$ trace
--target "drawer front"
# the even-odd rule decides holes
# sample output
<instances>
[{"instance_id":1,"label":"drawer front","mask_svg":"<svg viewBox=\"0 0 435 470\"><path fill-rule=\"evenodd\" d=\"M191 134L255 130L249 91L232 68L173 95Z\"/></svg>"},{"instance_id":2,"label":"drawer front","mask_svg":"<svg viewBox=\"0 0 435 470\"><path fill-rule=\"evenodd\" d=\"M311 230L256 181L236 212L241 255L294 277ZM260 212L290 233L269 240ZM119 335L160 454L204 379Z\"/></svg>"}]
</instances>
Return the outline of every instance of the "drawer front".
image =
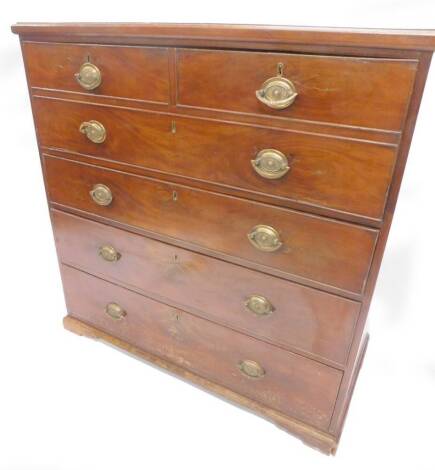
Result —
<instances>
[{"instance_id":1,"label":"drawer front","mask_svg":"<svg viewBox=\"0 0 435 470\"><path fill-rule=\"evenodd\" d=\"M219 109L242 113L258 114L380 129L399 130L402 126L412 88L417 67L417 60L399 60L268 53L179 49L177 53L177 64L178 104L193 107ZM293 103L282 109L274 109L257 98L256 91L262 91L264 82L278 75L278 64L282 64L282 75L294 85L297 95ZM274 94L270 82L265 98ZM278 98L288 97L286 93L278 93Z\"/></svg>"},{"instance_id":2,"label":"drawer front","mask_svg":"<svg viewBox=\"0 0 435 470\"><path fill-rule=\"evenodd\" d=\"M169 83L168 52L167 48L84 45L78 45L51 43L31 43L23 42L23 50L29 82L32 87L36 87L94 94L104 96L120 97L153 102L169 103ZM92 66L81 67L89 62Z\"/></svg>"},{"instance_id":3,"label":"drawer front","mask_svg":"<svg viewBox=\"0 0 435 470\"><path fill-rule=\"evenodd\" d=\"M288 415L295 417L326 431L331 418L342 374L337 370L259 341L208 321L186 313L67 267L62 267L68 311L73 316L137 347L164 358L197 374ZM261 369L254 364L245 362L245 371L260 375L255 378L245 375L240 368L243 361L255 361ZM113 315L122 317L117 320L108 315L107 310ZM108 310L107 304L118 304L122 311L112 305Z\"/></svg>"},{"instance_id":4,"label":"drawer front","mask_svg":"<svg viewBox=\"0 0 435 470\"><path fill-rule=\"evenodd\" d=\"M302 278L358 293L362 290L370 264L377 234L374 230L236 198L159 181L94 166L51 157L45 157L46 182L50 201L108 218L182 241L252 263L260 269L268 269L281 276ZM95 202L89 193L94 189L98 189L100 198L107 194L108 205L101 205Z\"/></svg>"},{"instance_id":5,"label":"drawer front","mask_svg":"<svg viewBox=\"0 0 435 470\"><path fill-rule=\"evenodd\" d=\"M332 361L340 365L345 365L360 307L359 303L263 274L212 258L62 212L53 210L52 216L58 253L62 262L90 273L139 290L168 303L174 302L182 308L212 320L278 345Z\"/></svg>"},{"instance_id":6,"label":"drawer front","mask_svg":"<svg viewBox=\"0 0 435 470\"><path fill-rule=\"evenodd\" d=\"M159 115L123 109L41 99L35 99L34 106L37 125L41 146L59 148L187 177L275 197L278 204L288 201L320 206L376 219L381 219L395 161L396 149L388 146L358 142L350 142L345 140L242 125L221 123L198 119L176 118L176 133L172 132L172 120L169 116ZM79 131L80 124L90 120L101 121L108 135L103 143L94 143ZM271 160L284 163L285 171L268 172L267 162ZM266 149L273 149L272 155L265 153Z\"/></svg>"}]
</instances>

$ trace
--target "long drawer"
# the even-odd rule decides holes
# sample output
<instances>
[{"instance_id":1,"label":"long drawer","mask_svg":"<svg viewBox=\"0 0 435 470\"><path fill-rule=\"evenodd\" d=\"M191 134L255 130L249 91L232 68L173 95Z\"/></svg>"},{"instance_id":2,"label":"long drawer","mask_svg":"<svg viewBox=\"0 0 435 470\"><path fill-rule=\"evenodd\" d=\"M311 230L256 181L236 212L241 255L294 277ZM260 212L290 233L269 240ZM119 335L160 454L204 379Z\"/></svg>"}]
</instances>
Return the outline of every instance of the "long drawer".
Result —
<instances>
[{"instance_id":1,"label":"long drawer","mask_svg":"<svg viewBox=\"0 0 435 470\"><path fill-rule=\"evenodd\" d=\"M45 156L44 163L47 188L50 201L101 216L166 236L198 247L227 255L236 261L240 259L251 266L290 279L299 279L356 293L362 292L371 261L378 231L237 198L199 190L85 164Z\"/></svg>"},{"instance_id":2,"label":"long drawer","mask_svg":"<svg viewBox=\"0 0 435 470\"><path fill-rule=\"evenodd\" d=\"M43 147L64 149L197 180L246 191L250 194L258 193L275 198L276 204L285 204L289 201L350 213L373 219L381 219L396 157L395 147L365 142L360 142L238 124L231 124L201 119L185 118L105 106L37 98L33 103L40 142ZM81 123L95 120L104 126L107 135L103 143L94 143L79 131Z\"/></svg>"},{"instance_id":3,"label":"long drawer","mask_svg":"<svg viewBox=\"0 0 435 470\"><path fill-rule=\"evenodd\" d=\"M260 52L177 49L177 103L186 106L226 110L239 113L258 114L346 125L392 130L401 130L419 61L353 57L346 57ZM282 105L297 92L294 102L283 108L275 109L274 104ZM259 99L264 92L266 104ZM290 80L290 85L284 80Z\"/></svg>"},{"instance_id":4,"label":"long drawer","mask_svg":"<svg viewBox=\"0 0 435 470\"><path fill-rule=\"evenodd\" d=\"M63 266L62 271L68 310L70 315L144 350L164 358L217 383L290 416L294 417L324 430L328 428L334 407L342 375L340 371L254 339L153 300L76 270Z\"/></svg>"},{"instance_id":5,"label":"long drawer","mask_svg":"<svg viewBox=\"0 0 435 470\"><path fill-rule=\"evenodd\" d=\"M294 349L317 358L324 358L341 366L345 365L360 307L359 303L296 284L141 236L56 210L52 210L52 220L59 257L62 262L98 276L117 282L145 293L165 302L179 306L206 318L286 348Z\"/></svg>"},{"instance_id":6,"label":"long drawer","mask_svg":"<svg viewBox=\"0 0 435 470\"><path fill-rule=\"evenodd\" d=\"M23 53L26 63L29 83L31 87L60 90L104 96L111 96L167 104L169 100L169 88L168 52L167 48L149 47L109 46L102 45L23 42Z\"/></svg>"}]
</instances>

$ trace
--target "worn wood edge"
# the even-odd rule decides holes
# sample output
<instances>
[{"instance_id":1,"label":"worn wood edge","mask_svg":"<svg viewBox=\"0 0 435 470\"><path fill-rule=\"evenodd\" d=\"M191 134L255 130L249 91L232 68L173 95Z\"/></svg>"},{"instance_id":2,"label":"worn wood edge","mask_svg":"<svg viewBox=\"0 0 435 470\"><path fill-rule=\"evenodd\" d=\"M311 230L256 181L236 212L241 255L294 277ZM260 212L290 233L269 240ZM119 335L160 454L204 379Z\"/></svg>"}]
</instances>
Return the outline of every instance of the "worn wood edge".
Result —
<instances>
[{"instance_id":1,"label":"worn wood edge","mask_svg":"<svg viewBox=\"0 0 435 470\"><path fill-rule=\"evenodd\" d=\"M326 45L366 47L376 47L401 49L435 50L435 30L429 29L413 30L341 28L264 25L210 24L154 23L17 23L11 27L12 32L23 36L56 37L65 37L71 39L81 37L100 39L115 38L121 42L134 39L137 43L146 42L147 38L179 42L183 39L185 43L194 45L199 41L204 43L211 41L223 44L230 42L242 42L247 43L260 41L266 43L284 43L297 45L309 42L319 45Z\"/></svg>"},{"instance_id":2,"label":"worn wood edge","mask_svg":"<svg viewBox=\"0 0 435 470\"><path fill-rule=\"evenodd\" d=\"M107 343L136 357L160 368L174 375L222 398L232 403L250 411L272 422L277 426L298 438L308 445L328 455L335 454L338 442L336 437L278 412L270 408L200 376L164 359L136 347L126 342L75 318L70 314L63 318L63 324L65 329L76 334Z\"/></svg>"}]
</instances>

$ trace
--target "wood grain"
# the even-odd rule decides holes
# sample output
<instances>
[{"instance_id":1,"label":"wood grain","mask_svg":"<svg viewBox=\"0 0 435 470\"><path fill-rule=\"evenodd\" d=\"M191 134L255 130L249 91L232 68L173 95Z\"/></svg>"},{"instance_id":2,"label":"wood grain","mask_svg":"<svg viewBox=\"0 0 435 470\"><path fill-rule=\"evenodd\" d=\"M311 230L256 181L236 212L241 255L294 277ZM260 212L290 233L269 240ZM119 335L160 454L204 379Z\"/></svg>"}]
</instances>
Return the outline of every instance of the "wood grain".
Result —
<instances>
[{"instance_id":1,"label":"wood grain","mask_svg":"<svg viewBox=\"0 0 435 470\"><path fill-rule=\"evenodd\" d=\"M254 47L259 48L259 44L269 44L278 49L284 45L288 47L295 47L300 45L322 47L377 48L407 50L435 50L435 29L429 29L391 29L337 28L297 26L197 24L155 23L34 23L18 23L12 26L12 31L24 37L42 37L48 40L64 39L68 41L83 41L86 37L96 42L114 41L124 43L163 43L199 45L200 44L214 44L223 47L233 47L235 43L244 48Z\"/></svg>"},{"instance_id":2,"label":"wood grain","mask_svg":"<svg viewBox=\"0 0 435 470\"><path fill-rule=\"evenodd\" d=\"M148 111L157 114L163 113L175 117L193 117L198 119L202 118L232 124L248 124L256 126L287 130L304 133L311 135L328 136L345 140L397 146L400 140L401 131L391 131L358 127L329 123L306 121L295 119L283 119L278 116L236 113L229 111L177 106L175 96L171 92L171 103L167 105L160 103L131 99L123 97L89 94L67 90L33 88L31 97L38 98L57 99L85 103L121 107L127 107L131 109ZM171 91L176 81L170 74ZM174 48L169 49L171 62Z\"/></svg>"},{"instance_id":3,"label":"wood grain","mask_svg":"<svg viewBox=\"0 0 435 470\"><path fill-rule=\"evenodd\" d=\"M27 66L29 83L32 88L67 90L97 96L113 96L160 103L169 103L168 49L162 48L111 46L104 46L92 44L85 44L77 45L53 43L29 43L23 42L23 53ZM79 70L81 65L86 62L91 62L99 68L102 76L102 81L99 87L90 91L85 90L75 79L75 75Z\"/></svg>"},{"instance_id":4,"label":"wood grain","mask_svg":"<svg viewBox=\"0 0 435 470\"><path fill-rule=\"evenodd\" d=\"M261 204L146 178L55 158L45 157L45 170L48 193L50 201L111 219L170 237L174 240L180 239L195 245L231 255L235 261L239 258L274 268L278 274L288 277L297 277L302 281L306 278L327 285L335 286L359 294L363 289L377 237L377 231ZM247 235L254 227L261 224L273 226L280 234L283 245L277 252L261 252L250 244ZM109 206L98 206L88 194L95 184L104 184L112 189L113 201Z\"/></svg>"},{"instance_id":5,"label":"wood grain","mask_svg":"<svg viewBox=\"0 0 435 470\"><path fill-rule=\"evenodd\" d=\"M273 115L283 117L392 130L401 130L417 67L417 61L407 60L387 60L364 58L351 58L282 54L180 49L177 53L177 64L178 104L195 107L230 110L236 112ZM259 101L255 94L266 80L277 75L277 63L284 64L284 76L292 81L298 93L296 100L290 107L279 110L272 109ZM394 87L382 86L394 80Z\"/></svg>"},{"instance_id":6,"label":"wood grain","mask_svg":"<svg viewBox=\"0 0 435 470\"><path fill-rule=\"evenodd\" d=\"M34 104L37 126L42 147L50 149L62 149L120 162L132 166L158 171L154 175L171 179L171 175L182 176L198 182L207 182L219 185L219 190L224 192L232 188L243 190L245 196L255 198L259 195L266 195L280 205L295 203L304 204L307 211L325 208L338 212L338 217L353 214L369 220L382 220L384 206L395 162L396 148L391 146L343 140L295 132L282 131L253 126L231 124L202 119L192 119L119 108L48 99L36 98ZM278 180L269 180L261 177L254 170L251 163L261 149L273 148L287 155L291 168L288 174ZM108 131L106 141L100 145L93 143L78 131L80 124L91 119L101 122Z\"/></svg>"},{"instance_id":7,"label":"wood grain","mask_svg":"<svg viewBox=\"0 0 435 470\"><path fill-rule=\"evenodd\" d=\"M52 218L59 258L64 263L146 294L151 297L269 342L333 365L342 369L345 365L360 307L359 303L302 286L154 240L58 211L52 210ZM269 316L261 318L248 310L245 305L246 298L254 294L265 296L273 304L274 310ZM115 248L122 257L116 262L107 262L98 254L100 247L107 244Z\"/></svg>"},{"instance_id":8,"label":"wood grain","mask_svg":"<svg viewBox=\"0 0 435 470\"><path fill-rule=\"evenodd\" d=\"M65 327L80 334L100 338L267 417L322 451L335 453L367 343L367 316L389 231L435 41L435 30L376 30L225 25L117 24L30 24L17 24L11 29L20 35L50 206L69 213L52 212L60 259L76 268L63 266L63 280L71 314L65 320ZM295 82L299 96L291 108L277 112L258 104L254 93L265 79L276 74L277 61L284 63L284 74ZM272 141L291 159L291 171L281 181L261 181L246 164L258 150ZM277 310L260 325L239 307L250 286L272 298ZM275 253L259 253L247 242L246 233L256 224L273 225L285 244ZM108 141L97 148L73 133L84 110L108 124ZM93 93L81 90L73 80L74 72L89 55L104 70L102 87ZM266 382L245 380L234 365L242 352L266 365ZM104 302L113 294L128 307L127 321L114 324L104 314ZM104 265L94 252L108 237L123 252L119 264ZM103 208L90 201L89 191L96 182L109 185L115 195L112 205ZM112 71L129 71L125 76Z\"/></svg>"},{"instance_id":9,"label":"wood grain","mask_svg":"<svg viewBox=\"0 0 435 470\"><path fill-rule=\"evenodd\" d=\"M259 341L132 292L65 266L62 269L68 311L71 315L135 346L163 358L285 414L304 421L323 430L327 429L333 410L342 372ZM238 368L240 362L247 359L259 362L266 372L262 379L254 379L243 375ZM127 312L123 320L114 320L105 313L106 304L116 302Z\"/></svg>"},{"instance_id":10,"label":"wood grain","mask_svg":"<svg viewBox=\"0 0 435 470\"><path fill-rule=\"evenodd\" d=\"M320 430L301 421L283 414L273 409L219 384L211 381L201 376L160 357L136 347L120 339L71 316L67 315L63 321L65 329L78 335L101 341L140 360L145 361L183 380L196 385L222 399L252 412L272 422L277 426L298 438L308 445L327 455L335 454L339 440L334 436Z\"/></svg>"},{"instance_id":11,"label":"wood grain","mask_svg":"<svg viewBox=\"0 0 435 470\"><path fill-rule=\"evenodd\" d=\"M331 432L339 436L342 431L347 409L352 396L353 388L352 384L358 372L357 362L364 345L364 341L367 334L367 319L377 280L387 242L388 236L392 221L407 160L419 109L432 57L432 53L426 53L420 61L409 111L407 116L395 171L386 206L385 219L376 248L367 284L366 293L363 299L361 314L358 320L354 341L351 348L349 366L345 373L337 402L337 406L331 424ZM423 210L420 206L417 210Z\"/></svg>"}]
</instances>

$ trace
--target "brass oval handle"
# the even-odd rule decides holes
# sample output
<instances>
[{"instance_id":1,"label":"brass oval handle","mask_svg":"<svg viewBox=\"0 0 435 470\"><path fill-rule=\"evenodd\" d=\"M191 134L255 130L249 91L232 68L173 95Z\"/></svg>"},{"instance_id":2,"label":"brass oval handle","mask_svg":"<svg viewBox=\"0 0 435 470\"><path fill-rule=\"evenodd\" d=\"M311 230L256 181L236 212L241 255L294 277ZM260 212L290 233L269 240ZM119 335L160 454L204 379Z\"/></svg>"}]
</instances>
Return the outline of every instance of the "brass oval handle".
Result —
<instances>
[{"instance_id":1,"label":"brass oval handle","mask_svg":"<svg viewBox=\"0 0 435 470\"><path fill-rule=\"evenodd\" d=\"M264 317L270 315L275 309L271 303L266 297L259 295L252 295L246 299L245 304L248 310L249 310L256 315L260 317Z\"/></svg>"},{"instance_id":2,"label":"brass oval handle","mask_svg":"<svg viewBox=\"0 0 435 470\"><path fill-rule=\"evenodd\" d=\"M250 160L255 171L261 176L267 179L278 179L285 175L289 170L290 168L287 157L280 151L273 149L264 149L257 153L255 160Z\"/></svg>"},{"instance_id":3,"label":"brass oval handle","mask_svg":"<svg viewBox=\"0 0 435 470\"><path fill-rule=\"evenodd\" d=\"M274 77L270 78L263 83L261 89L256 91L256 96L258 100L273 109L283 109L289 107L295 100L298 94L297 94L295 85L288 79L283 76L283 71L284 65L280 62L277 67L278 74Z\"/></svg>"},{"instance_id":4,"label":"brass oval handle","mask_svg":"<svg viewBox=\"0 0 435 470\"><path fill-rule=\"evenodd\" d=\"M118 261L121 257L121 255L113 246L109 245L101 245L98 251L99 256L108 262L114 262Z\"/></svg>"},{"instance_id":5,"label":"brass oval handle","mask_svg":"<svg viewBox=\"0 0 435 470\"><path fill-rule=\"evenodd\" d=\"M116 320L120 320L124 318L127 314L125 310L119 305L116 303L108 303L106 306L105 310L106 314L110 316L112 319Z\"/></svg>"},{"instance_id":6,"label":"brass oval handle","mask_svg":"<svg viewBox=\"0 0 435 470\"><path fill-rule=\"evenodd\" d=\"M265 373L264 369L260 364L255 361L251 360L244 360L239 363L239 368L242 373L246 376L250 378L260 378L264 377Z\"/></svg>"},{"instance_id":7,"label":"brass oval handle","mask_svg":"<svg viewBox=\"0 0 435 470\"><path fill-rule=\"evenodd\" d=\"M111 188L109 188L103 184L96 184L90 192L90 194L92 198L95 203L102 206L106 206L110 205L113 199L112 193L110 189Z\"/></svg>"},{"instance_id":8,"label":"brass oval handle","mask_svg":"<svg viewBox=\"0 0 435 470\"><path fill-rule=\"evenodd\" d=\"M86 135L89 140L95 143L103 143L106 138L106 131L104 127L100 122L93 120L89 121L81 122L79 129L80 132Z\"/></svg>"},{"instance_id":9,"label":"brass oval handle","mask_svg":"<svg viewBox=\"0 0 435 470\"><path fill-rule=\"evenodd\" d=\"M256 248L261 251L268 252L273 252L278 250L282 245L279 234L273 227L265 225L256 225L247 236L252 245Z\"/></svg>"},{"instance_id":10,"label":"brass oval handle","mask_svg":"<svg viewBox=\"0 0 435 470\"><path fill-rule=\"evenodd\" d=\"M97 88L101 84L102 78L101 73L97 66L89 62L84 62L81 66L78 73L74 74L77 81L84 89L88 90L92 90Z\"/></svg>"}]
</instances>

